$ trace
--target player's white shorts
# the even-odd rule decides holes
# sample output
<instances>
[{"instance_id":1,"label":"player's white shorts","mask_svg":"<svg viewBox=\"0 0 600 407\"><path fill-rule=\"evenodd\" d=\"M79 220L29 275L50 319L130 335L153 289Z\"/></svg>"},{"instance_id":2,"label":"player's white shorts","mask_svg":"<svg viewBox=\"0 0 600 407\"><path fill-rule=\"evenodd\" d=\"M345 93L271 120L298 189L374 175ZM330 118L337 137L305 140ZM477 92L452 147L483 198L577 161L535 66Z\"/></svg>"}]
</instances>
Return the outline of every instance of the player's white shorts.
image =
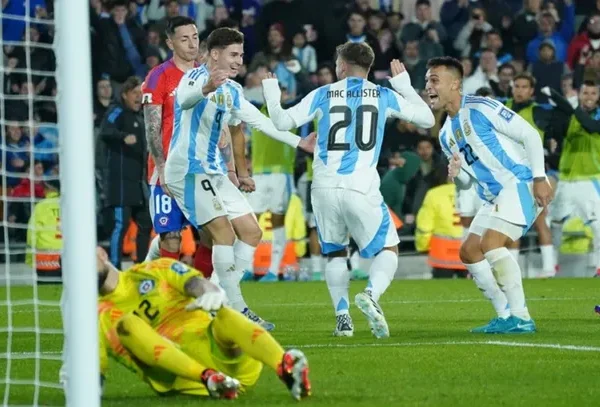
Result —
<instances>
[{"instance_id":1,"label":"player's white shorts","mask_svg":"<svg viewBox=\"0 0 600 407\"><path fill-rule=\"evenodd\" d=\"M470 227L469 232L478 235L482 236L487 229L495 230L507 236L514 241L518 240L527 232L543 209L537 205L533 196L533 182L523 182L509 186L504 187L496 198L493 203L485 202L476 215Z\"/></svg>"},{"instance_id":2,"label":"player's white shorts","mask_svg":"<svg viewBox=\"0 0 600 407\"><path fill-rule=\"evenodd\" d=\"M559 181L554 199L550 207L550 215L553 221L562 221L571 216L577 216L581 218L586 222L596 220L600 211L600 180L582 180L580 181Z\"/></svg>"},{"instance_id":3,"label":"player's white shorts","mask_svg":"<svg viewBox=\"0 0 600 407\"><path fill-rule=\"evenodd\" d=\"M254 212L243 194L226 176L221 174L187 174L183 180L171 183L167 185L185 216L192 225L203 225L215 218L222 216L226 216L231 220Z\"/></svg>"},{"instance_id":4,"label":"player's white shorts","mask_svg":"<svg viewBox=\"0 0 600 407\"><path fill-rule=\"evenodd\" d=\"M293 190L293 176L290 174L275 173L271 174L257 174L253 176L256 187L255 191L248 195L248 200L255 213L263 213L269 211L275 214L285 214L287 210Z\"/></svg>"},{"instance_id":5,"label":"player's white shorts","mask_svg":"<svg viewBox=\"0 0 600 407\"><path fill-rule=\"evenodd\" d=\"M456 208L461 217L474 217L482 206L483 205L483 201L477 193L475 185L466 190L459 189L457 195Z\"/></svg>"},{"instance_id":6,"label":"player's white shorts","mask_svg":"<svg viewBox=\"0 0 600 407\"><path fill-rule=\"evenodd\" d=\"M372 258L385 247L391 247L400 243L395 227L388 210L378 189L374 188L366 194L356 191L339 188L313 188L312 193L312 206L323 255L343 249L348 245L350 234L358 245L360 256L364 258Z\"/></svg>"}]
</instances>

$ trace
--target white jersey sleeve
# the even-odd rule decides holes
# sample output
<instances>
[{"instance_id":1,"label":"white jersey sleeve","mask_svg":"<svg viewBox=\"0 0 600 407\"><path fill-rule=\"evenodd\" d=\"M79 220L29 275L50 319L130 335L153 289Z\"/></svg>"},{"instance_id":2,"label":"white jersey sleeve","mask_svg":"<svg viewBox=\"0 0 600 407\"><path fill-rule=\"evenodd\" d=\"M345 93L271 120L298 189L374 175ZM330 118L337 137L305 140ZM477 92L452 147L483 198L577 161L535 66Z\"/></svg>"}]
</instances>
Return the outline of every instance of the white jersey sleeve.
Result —
<instances>
[{"instance_id":1,"label":"white jersey sleeve","mask_svg":"<svg viewBox=\"0 0 600 407\"><path fill-rule=\"evenodd\" d=\"M524 119L519 115L507 107L502 105L493 108L483 105L482 112L493 127L493 130L505 136L522 145L525 149L532 173L534 178L545 177L544 153L542 140L538 132Z\"/></svg>"},{"instance_id":2,"label":"white jersey sleeve","mask_svg":"<svg viewBox=\"0 0 600 407\"><path fill-rule=\"evenodd\" d=\"M190 109L207 96L203 94L202 89L209 79L209 73L205 65L189 70L182 78L176 90L176 99L181 108L185 110Z\"/></svg>"},{"instance_id":3,"label":"white jersey sleeve","mask_svg":"<svg viewBox=\"0 0 600 407\"><path fill-rule=\"evenodd\" d=\"M388 97L395 99L388 102L389 107L396 106L397 110L391 109L391 116L405 120L413 123L419 127L426 128L432 128L435 124L435 118L430 108L411 85L410 77L406 71L389 80L394 90Z\"/></svg>"},{"instance_id":4,"label":"white jersey sleeve","mask_svg":"<svg viewBox=\"0 0 600 407\"><path fill-rule=\"evenodd\" d=\"M271 120L264 115L253 105L245 99L242 92L239 92L239 105L235 104L232 113L233 118L246 122L252 127L266 134L267 136L296 148L302 138L288 131L281 131L277 129Z\"/></svg>"},{"instance_id":5,"label":"white jersey sleeve","mask_svg":"<svg viewBox=\"0 0 600 407\"><path fill-rule=\"evenodd\" d=\"M281 91L277 79L264 79L263 84L264 94L267 104L269 115L276 127L280 130L289 130L297 128L311 121L315 116L316 110L311 108L316 97L320 93L319 88L312 91L297 104L287 109L283 109L280 102L281 98Z\"/></svg>"}]
</instances>

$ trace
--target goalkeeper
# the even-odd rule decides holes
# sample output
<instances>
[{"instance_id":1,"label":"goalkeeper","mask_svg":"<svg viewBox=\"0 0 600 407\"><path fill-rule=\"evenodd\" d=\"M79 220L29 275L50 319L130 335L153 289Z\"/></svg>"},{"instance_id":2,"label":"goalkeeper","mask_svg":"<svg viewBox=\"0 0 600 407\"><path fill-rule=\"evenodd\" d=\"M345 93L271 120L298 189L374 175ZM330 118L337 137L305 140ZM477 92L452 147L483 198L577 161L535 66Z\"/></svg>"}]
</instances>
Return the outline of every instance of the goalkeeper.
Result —
<instances>
[{"instance_id":1,"label":"goalkeeper","mask_svg":"<svg viewBox=\"0 0 600 407\"><path fill-rule=\"evenodd\" d=\"M264 364L272 368L286 385L294 398L300 399L311 394L307 360L300 350L284 351L278 342L260 326L250 321L241 314L223 305L227 298L221 289L203 277L200 272L172 259L160 259L136 265L121 273L110 263L105 251L98 248L97 259L99 290L100 360L102 380L107 372L108 354L134 372L160 394L179 394L228 398L236 398L239 391L256 384ZM211 317L210 311L217 312Z\"/></svg>"}]
</instances>

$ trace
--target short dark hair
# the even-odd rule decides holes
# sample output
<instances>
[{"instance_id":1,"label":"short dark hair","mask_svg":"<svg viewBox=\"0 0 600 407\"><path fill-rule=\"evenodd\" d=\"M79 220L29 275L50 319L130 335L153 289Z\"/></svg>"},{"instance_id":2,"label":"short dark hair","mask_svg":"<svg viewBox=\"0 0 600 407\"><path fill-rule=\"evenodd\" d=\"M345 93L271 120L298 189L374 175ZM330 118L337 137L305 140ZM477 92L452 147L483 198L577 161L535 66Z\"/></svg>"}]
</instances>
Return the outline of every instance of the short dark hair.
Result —
<instances>
[{"instance_id":1,"label":"short dark hair","mask_svg":"<svg viewBox=\"0 0 600 407\"><path fill-rule=\"evenodd\" d=\"M126 7L127 9L129 2L126 0L114 0L110 3L110 10L112 11L114 8L119 7Z\"/></svg>"},{"instance_id":2,"label":"short dark hair","mask_svg":"<svg viewBox=\"0 0 600 407\"><path fill-rule=\"evenodd\" d=\"M503 64L498 68L498 72L499 72L505 69L511 69L513 74L516 74L516 70L514 66L510 63L508 62Z\"/></svg>"},{"instance_id":3,"label":"short dark hair","mask_svg":"<svg viewBox=\"0 0 600 407\"><path fill-rule=\"evenodd\" d=\"M225 27L221 27L214 30L208 37L206 41L207 43L207 48L209 52L213 49L217 48L219 49L223 49L233 44L244 44L244 34L237 30L232 28Z\"/></svg>"},{"instance_id":4,"label":"short dark hair","mask_svg":"<svg viewBox=\"0 0 600 407\"><path fill-rule=\"evenodd\" d=\"M536 80L531 73L527 72L523 72L519 74L518 74L513 78L513 82L515 82L518 80L527 80L532 88L535 88L536 82Z\"/></svg>"},{"instance_id":5,"label":"short dark hair","mask_svg":"<svg viewBox=\"0 0 600 407\"><path fill-rule=\"evenodd\" d=\"M177 16L168 20L167 26L165 30L165 34L169 37L173 35L178 27L190 25L195 25L195 21L189 17L183 16Z\"/></svg>"},{"instance_id":6,"label":"short dark hair","mask_svg":"<svg viewBox=\"0 0 600 407\"><path fill-rule=\"evenodd\" d=\"M497 35L501 37L501 35L499 31L495 29L492 29L484 34L487 36L492 35Z\"/></svg>"},{"instance_id":7,"label":"short dark hair","mask_svg":"<svg viewBox=\"0 0 600 407\"><path fill-rule=\"evenodd\" d=\"M375 57L373 49L366 43L359 43L347 42L336 47L336 56L340 58L348 64L358 66L368 71L372 66Z\"/></svg>"},{"instance_id":8,"label":"short dark hair","mask_svg":"<svg viewBox=\"0 0 600 407\"><path fill-rule=\"evenodd\" d=\"M592 80L584 80L582 84L582 86L594 87L598 87L599 85L598 83Z\"/></svg>"},{"instance_id":9,"label":"short dark hair","mask_svg":"<svg viewBox=\"0 0 600 407\"><path fill-rule=\"evenodd\" d=\"M121 95L125 94L125 93L129 92L142 84L142 82L140 78L136 76L131 76L126 79L121 88Z\"/></svg>"},{"instance_id":10,"label":"short dark hair","mask_svg":"<svg viewBox=\"0 0 600 407\"><path fill-rule=\"evenodd\" d=\"M494 95L494 93L492 89L488 87L480 87L480 88L476 90L475 94L476 96L489 97L493 97Z\"/></svg>"},{"instance_id":11,"label":"short dark hair","mask_svg":"<svg viewBox=\"0 0 600 407\"><path fill-rule=\"evenodd\" d=\"M453 71L458 74L461 79L462 79L464 75L464 71L461 62L457 59L452 57L446 56L436 57L429 60L427 64L427 68L429 69L442 66L447 68L449 70Z\"/></svg>"}]
</instances>

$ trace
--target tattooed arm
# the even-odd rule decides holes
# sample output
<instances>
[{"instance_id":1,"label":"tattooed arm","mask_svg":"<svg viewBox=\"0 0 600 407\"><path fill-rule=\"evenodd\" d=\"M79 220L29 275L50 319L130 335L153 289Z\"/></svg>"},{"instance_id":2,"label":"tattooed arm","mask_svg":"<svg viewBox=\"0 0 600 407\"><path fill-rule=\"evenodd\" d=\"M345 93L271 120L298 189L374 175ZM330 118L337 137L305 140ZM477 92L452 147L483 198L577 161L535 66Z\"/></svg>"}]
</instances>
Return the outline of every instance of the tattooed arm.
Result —
<instances>
[{"instance_id":1,"label":"tattooed arm","mask_svg":"<svg viewBox=\"0 0 600 407\"><path fill-rule=\"evenodd\" d=\"M246 160L246 143L241 124L236 126L230 126L230 134L234 160L236 165L237 173L239 178L248 177L249 175Z\"/></svg>"},{"instance_id":2,"label":"tattooed arm","mask_svg":"<svg viewBox=\"0 0 600 407\"><path fill-rule=\"evenodd\" d=\"M235 161L232 150L232 143L230 131L228 126L224 126L221 133L221 138L218 146L224 161L227 167L227 170L235 173L236 168Z\"/></svg>"},{"instance_id":3,"label":"tattooed arm","mask_svg":"<svg viewBox=\"0 0 600 407\"><path fill-rule=\"evenodd\" d=\"M159 171L163 170L166 161L162 143L162 106L152 104L144 105L144 117L146 137L150 153Z\"/></svg>"}]
</instances>

